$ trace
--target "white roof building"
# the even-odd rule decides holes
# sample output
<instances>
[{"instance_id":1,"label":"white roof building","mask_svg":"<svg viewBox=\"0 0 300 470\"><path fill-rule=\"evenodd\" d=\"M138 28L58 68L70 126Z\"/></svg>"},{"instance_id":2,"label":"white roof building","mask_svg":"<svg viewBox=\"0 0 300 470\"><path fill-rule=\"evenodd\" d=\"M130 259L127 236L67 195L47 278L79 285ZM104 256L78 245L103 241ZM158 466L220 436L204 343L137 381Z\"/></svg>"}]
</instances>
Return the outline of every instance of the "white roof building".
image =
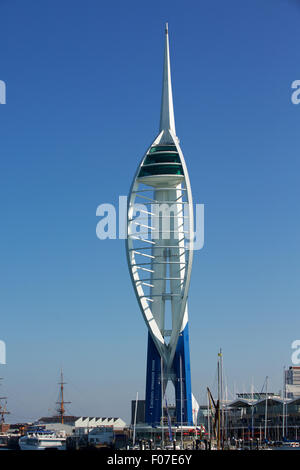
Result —
<instances>
[{"instance_id":1,"label":"white roof building","mask_svg":"<svg viewBox=\"0 0 300 470\"><path fill-rule=\"evenodd\" d=\"M123 430L126 426L126 422L120 418L110 417L79 417L75 422L75 432L82 433L80 432L87 433L90 429L100 427L112 427L114 431L119 430Z\"/></svg>"}]
</instances>

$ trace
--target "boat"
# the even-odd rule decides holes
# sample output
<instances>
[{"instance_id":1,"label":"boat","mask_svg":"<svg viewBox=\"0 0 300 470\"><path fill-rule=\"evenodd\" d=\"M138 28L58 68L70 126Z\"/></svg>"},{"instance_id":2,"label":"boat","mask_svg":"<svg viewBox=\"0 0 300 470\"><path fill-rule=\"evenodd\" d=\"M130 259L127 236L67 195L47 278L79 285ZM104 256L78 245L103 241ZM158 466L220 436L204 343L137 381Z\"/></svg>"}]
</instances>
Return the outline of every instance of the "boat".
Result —
<instances>
[{"instance_id":1,"label":"boat","mask_svg":"<svg viewBox=\"0 0 300 470\"><path fill-rule=\"evenodd\" d=\"M37 429L39 428L27 431L26 435L21 437L19 440L19 446L21 450L45 450L49 449L66 450L66 436L63 431L59 432L49 430Z\"/></svg>"},{"instance_id":2,"label":"boat","mask_svg":"<svg viewBox=\"0 0 300 470\"><path fill-rule=\"evenodd\" d=\"M0 432L0 447L2 448L6 448L8 444L8 439L9 437L7 433Z\"/></svg>"}]
</instances>

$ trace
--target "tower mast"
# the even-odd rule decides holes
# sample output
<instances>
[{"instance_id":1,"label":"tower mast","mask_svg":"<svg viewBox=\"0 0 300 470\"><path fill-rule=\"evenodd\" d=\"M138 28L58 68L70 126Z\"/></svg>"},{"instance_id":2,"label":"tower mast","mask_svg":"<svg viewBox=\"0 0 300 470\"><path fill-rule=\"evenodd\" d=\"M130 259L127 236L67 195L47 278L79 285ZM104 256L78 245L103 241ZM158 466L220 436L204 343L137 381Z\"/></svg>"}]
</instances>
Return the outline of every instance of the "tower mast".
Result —
<instances>
[{"instance_id":1,"label":"tower mast","mask_svg":"<svg viewBox=\"0 0 300 470\"><path fill-rule=\"evenodd\" d=\"M161 105L160 126L159 131L170 130L176 135L175 124L172 89L170 61L169 44L168 27L168 23L166 23L165 30L165 51L164 56L163 77L162 96Z\"/></svg>"}]
</instances>

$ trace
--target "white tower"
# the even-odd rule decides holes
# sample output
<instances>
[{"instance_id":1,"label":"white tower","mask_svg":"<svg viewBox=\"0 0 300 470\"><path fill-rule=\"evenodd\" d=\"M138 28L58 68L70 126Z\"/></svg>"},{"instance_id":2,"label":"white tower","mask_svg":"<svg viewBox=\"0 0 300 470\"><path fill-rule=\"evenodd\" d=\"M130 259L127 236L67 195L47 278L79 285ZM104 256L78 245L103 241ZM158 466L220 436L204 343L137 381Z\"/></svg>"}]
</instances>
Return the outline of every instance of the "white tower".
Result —
<instances>
[{"instance_id":1,"label":"white tower","mask_svg":"<svg viewBox=\"0 0 300 470\"><path fill-rule=\"evenodd\" d=\"M176 135L171 80L168 29L166 24L165 37L165 51L163 77L163 84L159 133L144 155L135 173L128 200L128 229L126 247L129 269L137 300L149 332L148 345L146 396L146 421L150 424L156 424L160 422L162 401L168 381L172 381L175 388L177 421L186 424L193 424L189 350L187 301L193 256L193 210L191 188L185 161Z\"/></svg>"}]
</instances>

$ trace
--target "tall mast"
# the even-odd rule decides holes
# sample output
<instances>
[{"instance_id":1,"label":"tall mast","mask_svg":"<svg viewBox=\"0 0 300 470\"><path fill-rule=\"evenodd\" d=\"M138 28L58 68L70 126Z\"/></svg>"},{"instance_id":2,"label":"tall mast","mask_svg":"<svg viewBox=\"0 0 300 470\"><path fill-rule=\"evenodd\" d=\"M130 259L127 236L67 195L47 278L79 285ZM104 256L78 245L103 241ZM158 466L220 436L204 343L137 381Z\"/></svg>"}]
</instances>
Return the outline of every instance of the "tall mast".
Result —
<instances>
[{"instance_id":1,"label":"tall mast","mask_svg":"<svg viewBox=\"0 0 300 470\"><path fill-rule=\"evenodd\" d=\"M267 417L268 401L268 376L266 376L266 394L265 411L265 429L264 434L265 434L264 438L267 439Z\"/></svg>"},{"instance_id":2,"label":"tall mast","mask_svg":"<svg viewBox=\"0 0 300 470\"><path fill-rule=\"evenodd\" d=\"M64 385L66 384L63 380L63 372L61 369L61 381L59 382L60 388L60 400L56 403L60 405L59 406L57 410L59 414L61 422L61 424L64 424L65 407L64 405L66 404L70 404L72 402L66 402L64 399Z\"/></svg>"},{"instance_id":3,"label":"tall mast","mask_svg":"<svg viewBox=\"0 0 300 470\"><path fill-rule=\"evenodd\" d=\"M252 441L254 438L254 385L253 378L252 376L251 393L251 398L252 402L251 403L251 426L252 432L251 430Z\"/></svg>"},{"instance_id":4,"label":"tall mast","mask_svg":"<svg viewBox=\"0 0 300 470\"><path fill-rule=\"evenodd\" d=\"M283 390L282 394L283 402L283 411L282 428L282 438L286 437L285 436L285 408L286 390L286 376L285 367L284 365L283 372Z\"/></svg>"},{"instance_id":5,"label":"tall mast","mask_svg":"<svg viewBox=\"0 0 300 470\"><path fill-rule=\"evenodd\" d=\"M7 411L7 403L6 401L3 407L0 403L0 425L4 424L5 422L5 416L6 414L10 414L11 413ZM4 397L0 397L1 400Z\"/></svg>"},{"instance_id":6,"label":"tall mast","mask_svg":"<svg viewBox=\"0 0 300 470\"><path fill-rule=\"evenodd\" d=\"M224 446L225 426L224 423L224 389L223 370L223 357L222 350L220 347L220 375L221 383L220 387L221 393L221 403L220 401L221 407L221 419L222 445L222 449Z\"/></svg>"},{"instance_id":7,"label":"tall mast","mask_svg":"<svg viewBox=\"0 0 300 470\"><path fill-rule=\"evenodd\" d=\"M221 397L221 373L220 369L221 363L220 359L222 354L220 348L220 352L218 354L218 422L217 441L217 449L220 450L220 444L221 438L220 440L221 434L220 421L220 417Z\"/></svg>"},{"instance_id":8,"label":"tall mast","mask_svg":"<svg viewBox=\"0 0 300 470\"><path fill-rule=\"evenodd\" d=\"M3 406L0 402L0 425L4 424L5 422L5 416L6 414L10 414L11 413L7 411L7 401L5 401L5 403ZM7 397L0 397L0 401L1 400L7 400ZM3 380L3 378L0 378L0 380Z\"/></svg>"},{"instance_id":9,"label":"tall mast","mask_svg":"<svg viewBox=\"0 0 300 470\"><path fill-rule=\"evenodd\" d=\"M164 130L166 131L170 130L176 135L174 114L173 101L172 91L171 76L170 63L169 44L168 27L168 23L166 23L165 34L165 52L164 59L163 80L160 121L160 132Z\"/></svg>"}]
</instances>

